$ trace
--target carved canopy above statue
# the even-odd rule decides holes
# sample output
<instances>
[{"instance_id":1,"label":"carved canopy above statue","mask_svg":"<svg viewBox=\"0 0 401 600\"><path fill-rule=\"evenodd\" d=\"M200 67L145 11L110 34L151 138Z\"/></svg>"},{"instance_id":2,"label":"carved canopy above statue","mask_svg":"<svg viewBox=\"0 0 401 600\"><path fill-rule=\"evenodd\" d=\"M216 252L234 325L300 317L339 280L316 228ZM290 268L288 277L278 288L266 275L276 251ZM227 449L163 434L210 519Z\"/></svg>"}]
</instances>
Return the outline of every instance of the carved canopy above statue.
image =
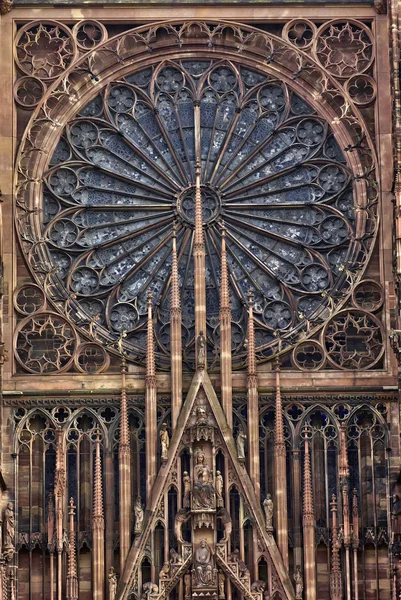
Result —
<instances>
[{"instance_id":1,"label":"carved canopy above statue","mask_svg":"<svg viewBox=\"0 0 401 600\"><path fill-rule=\"evenodd\" d=\"M18 229L31 269L55 307L88 336L117 349L118 340L130 360L142 360L146 347L146 297L149 287L153 291L159 366L169 364L169 292L172 234L176 228L183 315L184 359L191 365L194 355L193 245L194 218L195 146L200 143L203 216L206 246L207 338L212 350L219 347L219 296L221 221L226 225L232 316L233 364L243 365L246 347L246 296L250 287L255 291L256 345L260 360L290 348L307 331L327 321L334 307L344 302L366 261L375 229L373 208L376 195L373 152L356 107L330 72L326 54L310 56L284 41L251 28L218 23L145 26L110 40L91 51L62 74L36 110L20 150L18 178ZM199 131L194 121L194 105L201 105ZM366 66L369 62L369 46L366 42Z\"/></svg>"}]
</instances>

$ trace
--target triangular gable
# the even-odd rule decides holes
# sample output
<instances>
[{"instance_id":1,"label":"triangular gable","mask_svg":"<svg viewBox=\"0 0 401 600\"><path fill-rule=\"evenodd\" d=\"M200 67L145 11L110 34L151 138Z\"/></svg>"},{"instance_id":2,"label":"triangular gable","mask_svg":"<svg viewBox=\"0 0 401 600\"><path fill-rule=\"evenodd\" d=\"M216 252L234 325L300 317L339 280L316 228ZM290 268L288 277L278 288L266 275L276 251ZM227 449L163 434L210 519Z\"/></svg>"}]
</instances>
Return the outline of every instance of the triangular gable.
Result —
<instances>
[{"instance_id":1,"label":"triangular gable","mask_svg":"<svg viewBox=\"0 0 401 600\"><path fill-rule=\"evenodd\" d=\"M170 476L174 469L181 446L182 437L188 425L199 392L202 387L216 423L236 475L236 485L252 513L254 524L257 529L258 541L270 558L275 569L283 591L286 598L292 599L294 595L292 585L273 537L265 528L264 515L255 495L252 483L246 469L245 464L238 460L236 446L232 432L228 425L222 408L219 402L208 373L203 370L198 370L193 377L186 399L182 407L177 424L171 439L167 461L161 466L146 508L143 532L134 542L128 555L124 571L120 581L117 597L125 600L132 591L139 598L137 575L149 537L159 517L160 506L164 501L164 494L171 484Z\"/></svg>"}]
</instances>

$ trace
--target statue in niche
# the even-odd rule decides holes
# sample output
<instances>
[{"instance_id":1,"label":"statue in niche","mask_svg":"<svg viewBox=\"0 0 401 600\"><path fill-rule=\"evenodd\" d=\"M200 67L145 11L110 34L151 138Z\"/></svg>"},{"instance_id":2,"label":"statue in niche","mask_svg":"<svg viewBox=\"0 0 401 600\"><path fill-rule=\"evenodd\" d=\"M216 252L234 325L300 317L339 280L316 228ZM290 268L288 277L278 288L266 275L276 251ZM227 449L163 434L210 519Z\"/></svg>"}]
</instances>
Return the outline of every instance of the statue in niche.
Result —
<instances>
[{"instance_id":1,"label":"statue in niche","mask_svg":"<svg viewBox=\"0 0 401 600\"><path fill-rule=\"evenodd\" d=\"M145 582L142 587L142 593L141 600L149 600L153 597L157 597L159 591L158 589L158 585L155 584L151 582Z\"/></svg>"},{"instance_id":2,"label":"statue in niche","mask_svg":"<svg viewBox=\"0 0 401 600\"><path fill-rule=\"evenodd\" d=\"M206 365L206 338L203 331L200 331L200 332L197 338L197 367L200 369L204 369Z\"/></svg>"},{"instance_id":3,"label":"statue in niche","mask_svg":"<svg viewBox=\"0 0 401 600\"><path fill-rule=\"evenodd\" d=\"M240 552L238 548L237 547L231 554L229 558L229 562L231 562L238 563L239 575L240 578L249 578L249 571L245 563L241 558L240 560Z\"/></svg>"},{"instance_id":4,"label":"statue in niche","mask_svg":"<svg viewBox=\"0 0 401 600\"><path fill-rule=\"evenodd\" d=\"M166 423L163 423L160 431L161 451L161 458L162 462L166 462L168 459L168 453L170 442L169 435Z\"/></svg>"},{"instance_id":5,"label":"statue in niche","mask_svg":"<svg viewBox=\"0 0 401 600\"><path fill-rule=\"evenodd\" d=\"M183 508L189 508L190 506L191 481L190 477L187 471L184 471L183 476Z\"/></svg>"},{"instance_id":6,"label":"statue in niche","mask_svg":"<svg viewBox=\"0 0 401 600\"><path fill-rule=\"evenodd\" d=\"M295 596L296 600L302 600L303 586L303 579L300 565L296 565L296 570L294 574L295 590Z\"/></svg>"},{"instance_id":7,"label":"statue in niche","mask_svg":"<svg viewBox=\"0 0 401 600\"><path fill-rule=\"evenodd\" d=\"M4 515L4 548L3 552L7 561L11 560L13 556L15 548L15 519L14 514L13 505L10 501L5 508Z\"/></svg>"},{"instance_id":8,"label":"statue in niche","mask_svg":"<svg viewBox=\"0 0 401 600\"><path fill-rule=\"evenodd\" d=\"M212 552L210 547L205 538L201 538L200 543L195 552L194 559L194 573L197 587L206 586L210 586L213 582L213 573Z\"/></svg>"},{"instance_id":9,"label":"statue in niche","mask_svg":"<svg viewBox=\"0 0 401 600\"><path fill-rule=\"evenodd\" d=\"M182 564L182 558L174 548L171 548L170 551L170 565L178 565Z\"/></svg>"},{"instance_id":10,"label":"statue in niche","mask_svg":"<svg viewBox=\"0 0 401 600\"><path fill-rule=\"evenodd\" d=\"M165 561L161 570L160 569L159 578L161 580L165 580L170 578L170 564L167 560L166 563Z\"/></svg>"},{"instance_id":11,"label":"statue in niche","mask_svg":"<svg viewBox=\"0 0 401 600\"><path fill-rule=\"evenodd\" d=\"M218 575L218 582L219 598L224 598L225 596L225 576L223 572L219 570Z\"/></svg>"},{"instance_id":12,"label":"statue in niche","mask_svg":"<svg viewBox=\"0 0 401 600\"><path fill-rule=\"evenodd\" d=\"M178 510L177 514L175 516L174 529L174 533L177 540L181 543L186 543L182 536L182 525L188 521L190 517L190 512L187 508L183 508Z\"/></svg>"},{"instance_id":13,"label":"statue in niche","mask_svg":"<svg viewBox=\"0 0 401 600\"><path fill-rule=\"evenodd\" d=\"M236 440L237 456L239 460L245 460L245 440L248 438L240 425L237 435Z\"/></svg>"},{"instance_id":14,"label":"statue in niche","mask_svg":"<svg viewBox=\"0 0 401 600\"><path fill-rule=\"evenodd\" d=\"M392 499L392 504L391 511L393 528L393 532L395 536L400 537L401 535L401 501L398 494L393 494Z\"/></svg>"},{"instance_id":15,"label":"statue in niche","mask_svg":"<svg viewBox=\"0 0 401 600\"><path fill-rule=\"evenodd\" d=\"M134 534L137 536L141 534L142 533L143 525L144 514L140 496L138 496L135 503L134 508L135 519Z\"/></svg>"},{"instance_id":16,"label":"statue in niche","mask_svg":"<svg viewBox=\"0 0 401 600\"><path fill-rule=\"evenodd\" d=\"M263 503L264 513L265 511L266 530L268 531L272 529L272 522L274 507L273 501L272 501L270 492L268 493Z\"/></svg>"},{"instance_id":17,"label":"statue in niche","mask_svg":"<svg viewBox=\"0 0 401 600\"><path fill-rule=\"evenodd\" d=\"M217 507L223 507L224 505L223 497L224 483L223 478L220 471L217 471L216 474L215 487L217 503Z\"/></svg>"},{"instance_id":18,"label":"statue in niche","mask_svg":"<svg viewBox=\"0 0 401 600\"><path fill-rule=\"evenodd\" d=\"M111 566L109 570L108 576L109 588L109 600L115 600L117 588L117 576L115 572L115 570L113 566Z\"/></svg>"},{"instance_id":19,"label":"statue in niche","mask_svg":"<svg viewBox=\"0 0 401 600\"><path fill-rule=\"evenodd\" d=\"M230 515L226 509L222 507L220 507L216 517L220 518L223 524L224 530L224 535L222 539L221 539L219 543L224 543L229 542L232 531L232 520Z\"/></svg>"},{"instance_id":20,"label":"statue in niche","mask_svg":"<svg viewBox=\"0 0 401 600\"><path fill-rule=\"evenodd\" d=\"M191 596L191 576L189 572L187 572L184 577L185 591L185 598L190 598Z\"/></svg>"},{"instance_id":21,"label":"statue in niche","mask_svg":"<svg viewBox=\"0 0 401 600\"><path fill-rule=\"evenodd\" d=\"M194 508L213 508L214 493L214 489L212 484L210 470L205 461L205 454L199 447L195 454L195 475L196 479L193 490L193 502Z\"/></svg>"}]
</instances>

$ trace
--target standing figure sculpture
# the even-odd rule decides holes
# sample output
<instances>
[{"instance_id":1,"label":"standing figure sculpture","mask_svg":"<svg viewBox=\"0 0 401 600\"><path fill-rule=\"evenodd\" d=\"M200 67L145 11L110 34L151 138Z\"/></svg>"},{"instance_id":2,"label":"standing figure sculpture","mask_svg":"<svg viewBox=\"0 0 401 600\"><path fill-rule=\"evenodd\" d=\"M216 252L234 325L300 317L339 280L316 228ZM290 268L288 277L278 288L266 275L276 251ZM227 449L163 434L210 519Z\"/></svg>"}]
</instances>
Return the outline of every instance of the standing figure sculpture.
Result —
<instances>
[{"instance_id":1,"label":"standing figure sculpture","mask_svg":"<svg viewBox=\"0 0 401 600\"><path fill-rule=\"evenodd\" d=\"M166 462L168 459L168 451L170 443L169 434L167 428L167 424L163 422L160 433L161 449L161 458L162 462Z\"/></svg>"},{"instance_id":2,"label":"standing figure sculpture","mask_svg":"<svg viewBox=\"0 0 401 600\"><path fill-rule=\"evenodd\" d=\"M237 456L239 460L245 460L245 440L248 438L240 425L237 435L236 440Z\"/></svg>"},{"instance_id":3,"label":"standing figure sculpture","mask_svg":"<svg viewBox=\"0 0 401 600\"><path fill-rule=\"evenodd\" d=\"M191 598L191 576L189 572L187 572L184 577L185 589L185 598Z\"/></svg>"},{"instance_id":4,"label":"standing figure sculpture","mask_svg":"<svg viewBox=\"0 0 401 600\"><path fill-rule=\"evenodd\" d=\"M190 512L187 508L182 508L178 510L175 516L174 525L174 534L178 542L185 543L185 541L182 536L182 525L188 521L190 517Z\"/></svg>"},{"instance_id":5,"label":"standing figure sculpture","mask_svg":"<svg viewBox=\"0 0 401 600\"><path fill-rule=\"evenodd\" d=\"M14 514L13 505L10 501L5 508L4 515L4 545L3 552L6 560L9 561L12 559L15 549L15 519Z\"/></svg>"},{"instance_id":6,"label":"standing figure sculpture","mask_svg":"<svg viewBox=\"0 0 401 600\"><path fill-rule=\"evenodd\" d=\"M220 471L217 471L216 474L215 487L217 503L217 507L223 507L224 505L223 497L224 483L223 478Z\"/></svg>"},{"instance_id":7,"label":"standing figure sculpture","mask_svg":"<svg viewBox=\"0 0 401 600\"><path fill-rule=\"evenodd\" d=\"M199 547L196 549L194 557L194 574L197 587L210 586L213 582L213 575L212 552L210 547L205 538L201 538Z\"/></svg>"},{"instance_id":8,"label":"standing figure sculpture","mask_svg":"<svg viewBox=\"0 0 401 600\"><path fill-rule=\"evenodd\" d=\"M108 576L109 586L109 600L115 600L117 588L117 576L116 574L113 566L111 566L109 570Z\"/></svg>"},{"instance_id":9,"label":"standing figure sculpture","mask_svg":"<svg viewBox=\"0 0 401 600\"><path fill-rule=\"evenodd\" d=\"M134 533L136 537L142 533L143 525L144 514L141 501L141 497L139 495L136 500L134 508L135 518L135 522Z\"/></svg>"},{"instance_id":10,"label":"standing figure sculpture","mask_svg":"<svg viewBox=\"0 0 401 600\"><path fill-rule=\"evenodd\" d=\"M295 596L296 600L302 600L303 586L303 580L300 565L296 565L296 570L294 575L295 589Z\"/></svg>"},{"instance_id":11,"label":"standing figure sculpture","mask_svg":"<svg viewBox=\"0 0 401 600\"><path fill-rule=\"evenodd\" d=\"M191 481L190 477L187 471L184 471L183 476L183 508L189 508L190 506Z\"/></svg>"},{"instance_id":12,"label":"standing figure sculpture","mask_svg":"<svg viewBox=\"0 0 401 600\"><path fill-rule=\"evenodd\" d=\"M272 522L274 506L270 493L268 493L264 501L263 502L263 506L265 514L265 518L266 524L265 522L266 530L268 531L272 529Z\"/></svg>"},{"instance_id":13,"label":"standing figure sculpture","mask_svg":"<svg viewBox=\"0 0 401 600\"><path fill-rule=\"evenodd\" d=\"M203 331L200 331L200 332L197 339L197 367L200 369L204 369L206 365L206 338Z\"/></svg>"}]
</instances>

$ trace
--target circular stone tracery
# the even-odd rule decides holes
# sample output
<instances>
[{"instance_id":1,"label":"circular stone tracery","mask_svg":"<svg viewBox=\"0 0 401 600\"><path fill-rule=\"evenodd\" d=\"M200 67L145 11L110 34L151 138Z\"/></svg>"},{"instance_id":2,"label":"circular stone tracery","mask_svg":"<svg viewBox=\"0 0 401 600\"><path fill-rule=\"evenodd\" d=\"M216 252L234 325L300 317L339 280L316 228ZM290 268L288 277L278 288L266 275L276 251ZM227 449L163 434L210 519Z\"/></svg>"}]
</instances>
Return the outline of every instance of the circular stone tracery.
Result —
<instances>
[{"instance_id":1,"label":"circular stone tracery","mask_svg":"<svg viewBox=\"0 0 401 600\"><path fill-rule=\"evenodd\" d=\"M218 193L207 186L201 186L202 210L202 219L204 224L208 224L214 221L220 215L221 209L221 201ZM180 215L183 219L192 225L195 225L195 194L196 190L195 186L191 186L191 187L183 191L180 195L177 202L177 208Z\"/></svg>"},{"instance_id":2,"label":"circular stone tracery","mask_svg":"<svg viewBox=\"0 0 401 600\"><path fill-rule=\"evenodd\" d=\"M355 237L373 229L370 217L361 216L364 199L356 196L353 175L361 172L356 151L347 155L341 149L348 143L346 134L339 144L329 123L337 124L296 93L297 78L278 79L255 61L252 69L231 56L230 61L220 59L204 48L192 58L165 60L166 51L159 60L152 55L152 64L115 77L66 124L43 179L43 208L41 220L31 230L40 233L41 240L30 261L50 264L46 291L64 299L67 315L95 339L113 348L120 338L128 358L141 361L146 349L147 289L153 289L159 364L169 365L169 295L173 222L176 226L183 323L184 360L192 367L194 351L193 263L192 258L195 172L197 167L194 115L200 109L200 161L206 257L207 336L211 357L218 356L221 220L225 221L232 316L234 365L242 365L246 351L246 304L249 287L254 288L257 350L260 359L294 346L301 333L320 321L326 305L340 304L345 281L344 266L359 269L365 258ZM37 212L28 218L37 219Z\"/></svg>"}]
</instances>

